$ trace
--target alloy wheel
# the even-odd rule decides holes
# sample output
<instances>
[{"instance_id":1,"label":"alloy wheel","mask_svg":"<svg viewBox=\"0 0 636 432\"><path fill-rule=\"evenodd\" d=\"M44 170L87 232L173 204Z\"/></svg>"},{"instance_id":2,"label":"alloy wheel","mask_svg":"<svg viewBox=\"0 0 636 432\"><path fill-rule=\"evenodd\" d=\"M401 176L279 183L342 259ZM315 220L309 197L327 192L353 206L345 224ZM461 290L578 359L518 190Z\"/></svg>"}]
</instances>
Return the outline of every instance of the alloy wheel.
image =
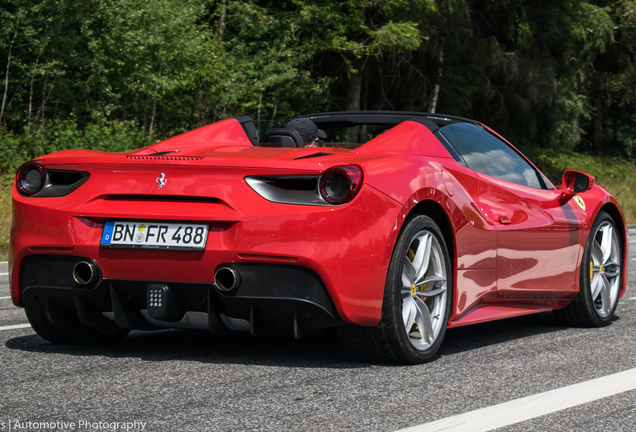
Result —
<instances>
[{"instance_id":1,"label":"alloy wheel","mask_svg":"<svg viewBox=\"0 0 636 432\"><path fill-rule=\"evenodd\" d=\"M444 323L444 315L448 298L447 291L447 280L445 256L437 239L433 233L427 230L421 230L413 237L408 248L404 262L401 279L402 283L401 291L403 324L407 335L412 345L418 350L422 351L430 348L439 335Z\"/></svg>"},{"instance_id":2,"label":"alloy wheel","mask_svg":"<svg viewBox=\"0 0 636 432\"><path fill-rule=\"evenodd\" d=\"M590 286L592 302L598 315L603 318L607 318L611 313L617 301L620 290L621 258L619 242L615 227L608 221L604 221L599 226L594 234L591 251L590 270Z\"/></svg>"}]
</instances>

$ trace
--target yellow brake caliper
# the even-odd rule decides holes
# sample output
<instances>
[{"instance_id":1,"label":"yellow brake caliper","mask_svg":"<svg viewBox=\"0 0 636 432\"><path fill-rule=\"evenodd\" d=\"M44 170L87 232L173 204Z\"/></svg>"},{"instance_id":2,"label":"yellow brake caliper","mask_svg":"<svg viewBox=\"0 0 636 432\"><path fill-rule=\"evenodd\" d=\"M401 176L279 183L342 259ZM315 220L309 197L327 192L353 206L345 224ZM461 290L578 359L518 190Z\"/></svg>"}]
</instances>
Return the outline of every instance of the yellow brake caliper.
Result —
<instances>
[{"instance_id":1,"label":"yellow brake caliper","mask_svg":"<svg viewBox=\"0 0 636 432\"><path fill-rule=\"evenodd\" d=\"M418 288L412 281L411 295L414 296L417 291L421 292L425 291L425 285L423 284ZM409 260L413 261L415 254L412 249L408 249L407 256Z\"/></svg>"},{"instance_id":2,"label":"yellow brake caliper","mask_svg":"<svg viewBox=\"0 0 636 432\"><path fill-rule=\"evenodd\" d=\"M409 249L407 253L407 255L408 259L412 262L414 260L415 254L412 249ZM417 289L416 285L412 282L411 292L411 296L415 296L415 295ZM413 324L416 324L416 321L414 320Z\"/></svg>"}]
</instances>

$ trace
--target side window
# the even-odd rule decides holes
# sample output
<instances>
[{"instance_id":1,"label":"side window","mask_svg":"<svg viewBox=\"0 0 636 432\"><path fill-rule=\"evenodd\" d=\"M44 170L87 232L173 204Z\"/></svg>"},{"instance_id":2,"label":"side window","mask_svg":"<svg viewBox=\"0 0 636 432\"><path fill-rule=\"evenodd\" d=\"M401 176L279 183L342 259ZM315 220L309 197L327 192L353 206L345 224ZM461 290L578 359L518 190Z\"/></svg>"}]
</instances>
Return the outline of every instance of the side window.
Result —
<instances>
[{"instance_id":1,"label":"side window","mask_svg":"<svg viewBox=\"0 0 636 432\"><path fill-rule=\"evenodd\" d=\"M468 123L452 123L441 128L438 133L450 143L468 167L483 174L515 183L540 189L545 187L540 179L540 174L518 154L515 150L480 126ZM444 144L445 140L439 139Z\"/></svg>"}]
</instances>

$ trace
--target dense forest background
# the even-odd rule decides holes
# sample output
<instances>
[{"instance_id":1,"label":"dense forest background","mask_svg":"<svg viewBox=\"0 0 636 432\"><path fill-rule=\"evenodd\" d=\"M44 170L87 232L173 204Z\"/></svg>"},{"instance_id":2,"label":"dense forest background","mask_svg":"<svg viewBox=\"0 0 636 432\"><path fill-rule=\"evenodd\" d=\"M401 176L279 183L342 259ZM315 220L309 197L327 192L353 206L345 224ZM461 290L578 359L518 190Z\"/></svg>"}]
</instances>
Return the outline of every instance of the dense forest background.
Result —
<instances>
[{"instance_id":1,"label":"dense forest background","mask_svg":"<svg viewBox=\"0 0 636 432\"><path fill-rule=\"evenodd\" d=\"M0 130L0 151L8 156L0 165L0 172L13 170L21 157L71 146L119 150L138 147L224 118L247 114L256 120L282 120L298 114L327 110L388 109L437 112L474 118L488 124L517 145L632 157L636 156L636 1L524 0L296 0L279 1L177 0L3 0L0 10Z\"/></svg>"},{"instance_id":2,"label":"dense forest background","mask_svg":"<svg viewBox=\"0 0 636 432\"><path fill-rule=\"evenodd\" d=\"M60 149L83 148L112 151L132 150L227 117L246 115L260 121L282 121L296 115L329 110L416 110L465 116L485 122L522 149L556 185L565 169L578 169L590 173L619 200L628 223L636 222L636 0L602 1L560 0L153 0L1 0L0 13L0 260L7 259L11 218L11 181L22 162Z\"/></svg>"}]
</instances>

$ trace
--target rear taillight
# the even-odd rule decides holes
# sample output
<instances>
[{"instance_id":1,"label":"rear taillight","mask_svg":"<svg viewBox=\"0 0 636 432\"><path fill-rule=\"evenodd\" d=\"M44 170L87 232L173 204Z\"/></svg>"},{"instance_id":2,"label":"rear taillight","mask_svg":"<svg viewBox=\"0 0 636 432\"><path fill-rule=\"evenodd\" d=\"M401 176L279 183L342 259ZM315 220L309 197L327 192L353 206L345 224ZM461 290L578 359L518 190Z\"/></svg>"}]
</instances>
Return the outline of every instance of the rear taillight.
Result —
<instances>
[{"instance_id":1,"label":"rear taillight","mask_svg":"<svg viewBox=\"0 0 636 432\"><path fill-rule=\"evenodd\" d=\"M337 205L346 203L352 200L360 189L362 184L363 174L360 167L351 165L353 166L339 166L327 169L320 179L319 186L320 194L325 201L331 204Z\"/></svg>"},{"instance_id":2,"label":"rear taillight","mask_svg":"<svg viewBox=\"0 0 636 432\"><path fill-rule=\"evenodd\" d=\"M39 198L50 197L60 197L65 196L73 192L88 180L90 176L88 172L64 170L48 168L45 169L38 160L24 163L18 171L16 177L16 186L20 195Z\"/></svg>"},{"instance_id":3,"label":"rear taillight","mask_svg":"<svg viewBox=\"0 0 636 432\"><path fill-rule=\"evenodd\" d=\"M31 161L33 162L28 162L22 165L18 171L16 179L16 183L18 190L21 194L30 196L35 194L41 190L44 187L46 179L46 174L44 168L39 163Z\"/></svg>"}]
</instances>

